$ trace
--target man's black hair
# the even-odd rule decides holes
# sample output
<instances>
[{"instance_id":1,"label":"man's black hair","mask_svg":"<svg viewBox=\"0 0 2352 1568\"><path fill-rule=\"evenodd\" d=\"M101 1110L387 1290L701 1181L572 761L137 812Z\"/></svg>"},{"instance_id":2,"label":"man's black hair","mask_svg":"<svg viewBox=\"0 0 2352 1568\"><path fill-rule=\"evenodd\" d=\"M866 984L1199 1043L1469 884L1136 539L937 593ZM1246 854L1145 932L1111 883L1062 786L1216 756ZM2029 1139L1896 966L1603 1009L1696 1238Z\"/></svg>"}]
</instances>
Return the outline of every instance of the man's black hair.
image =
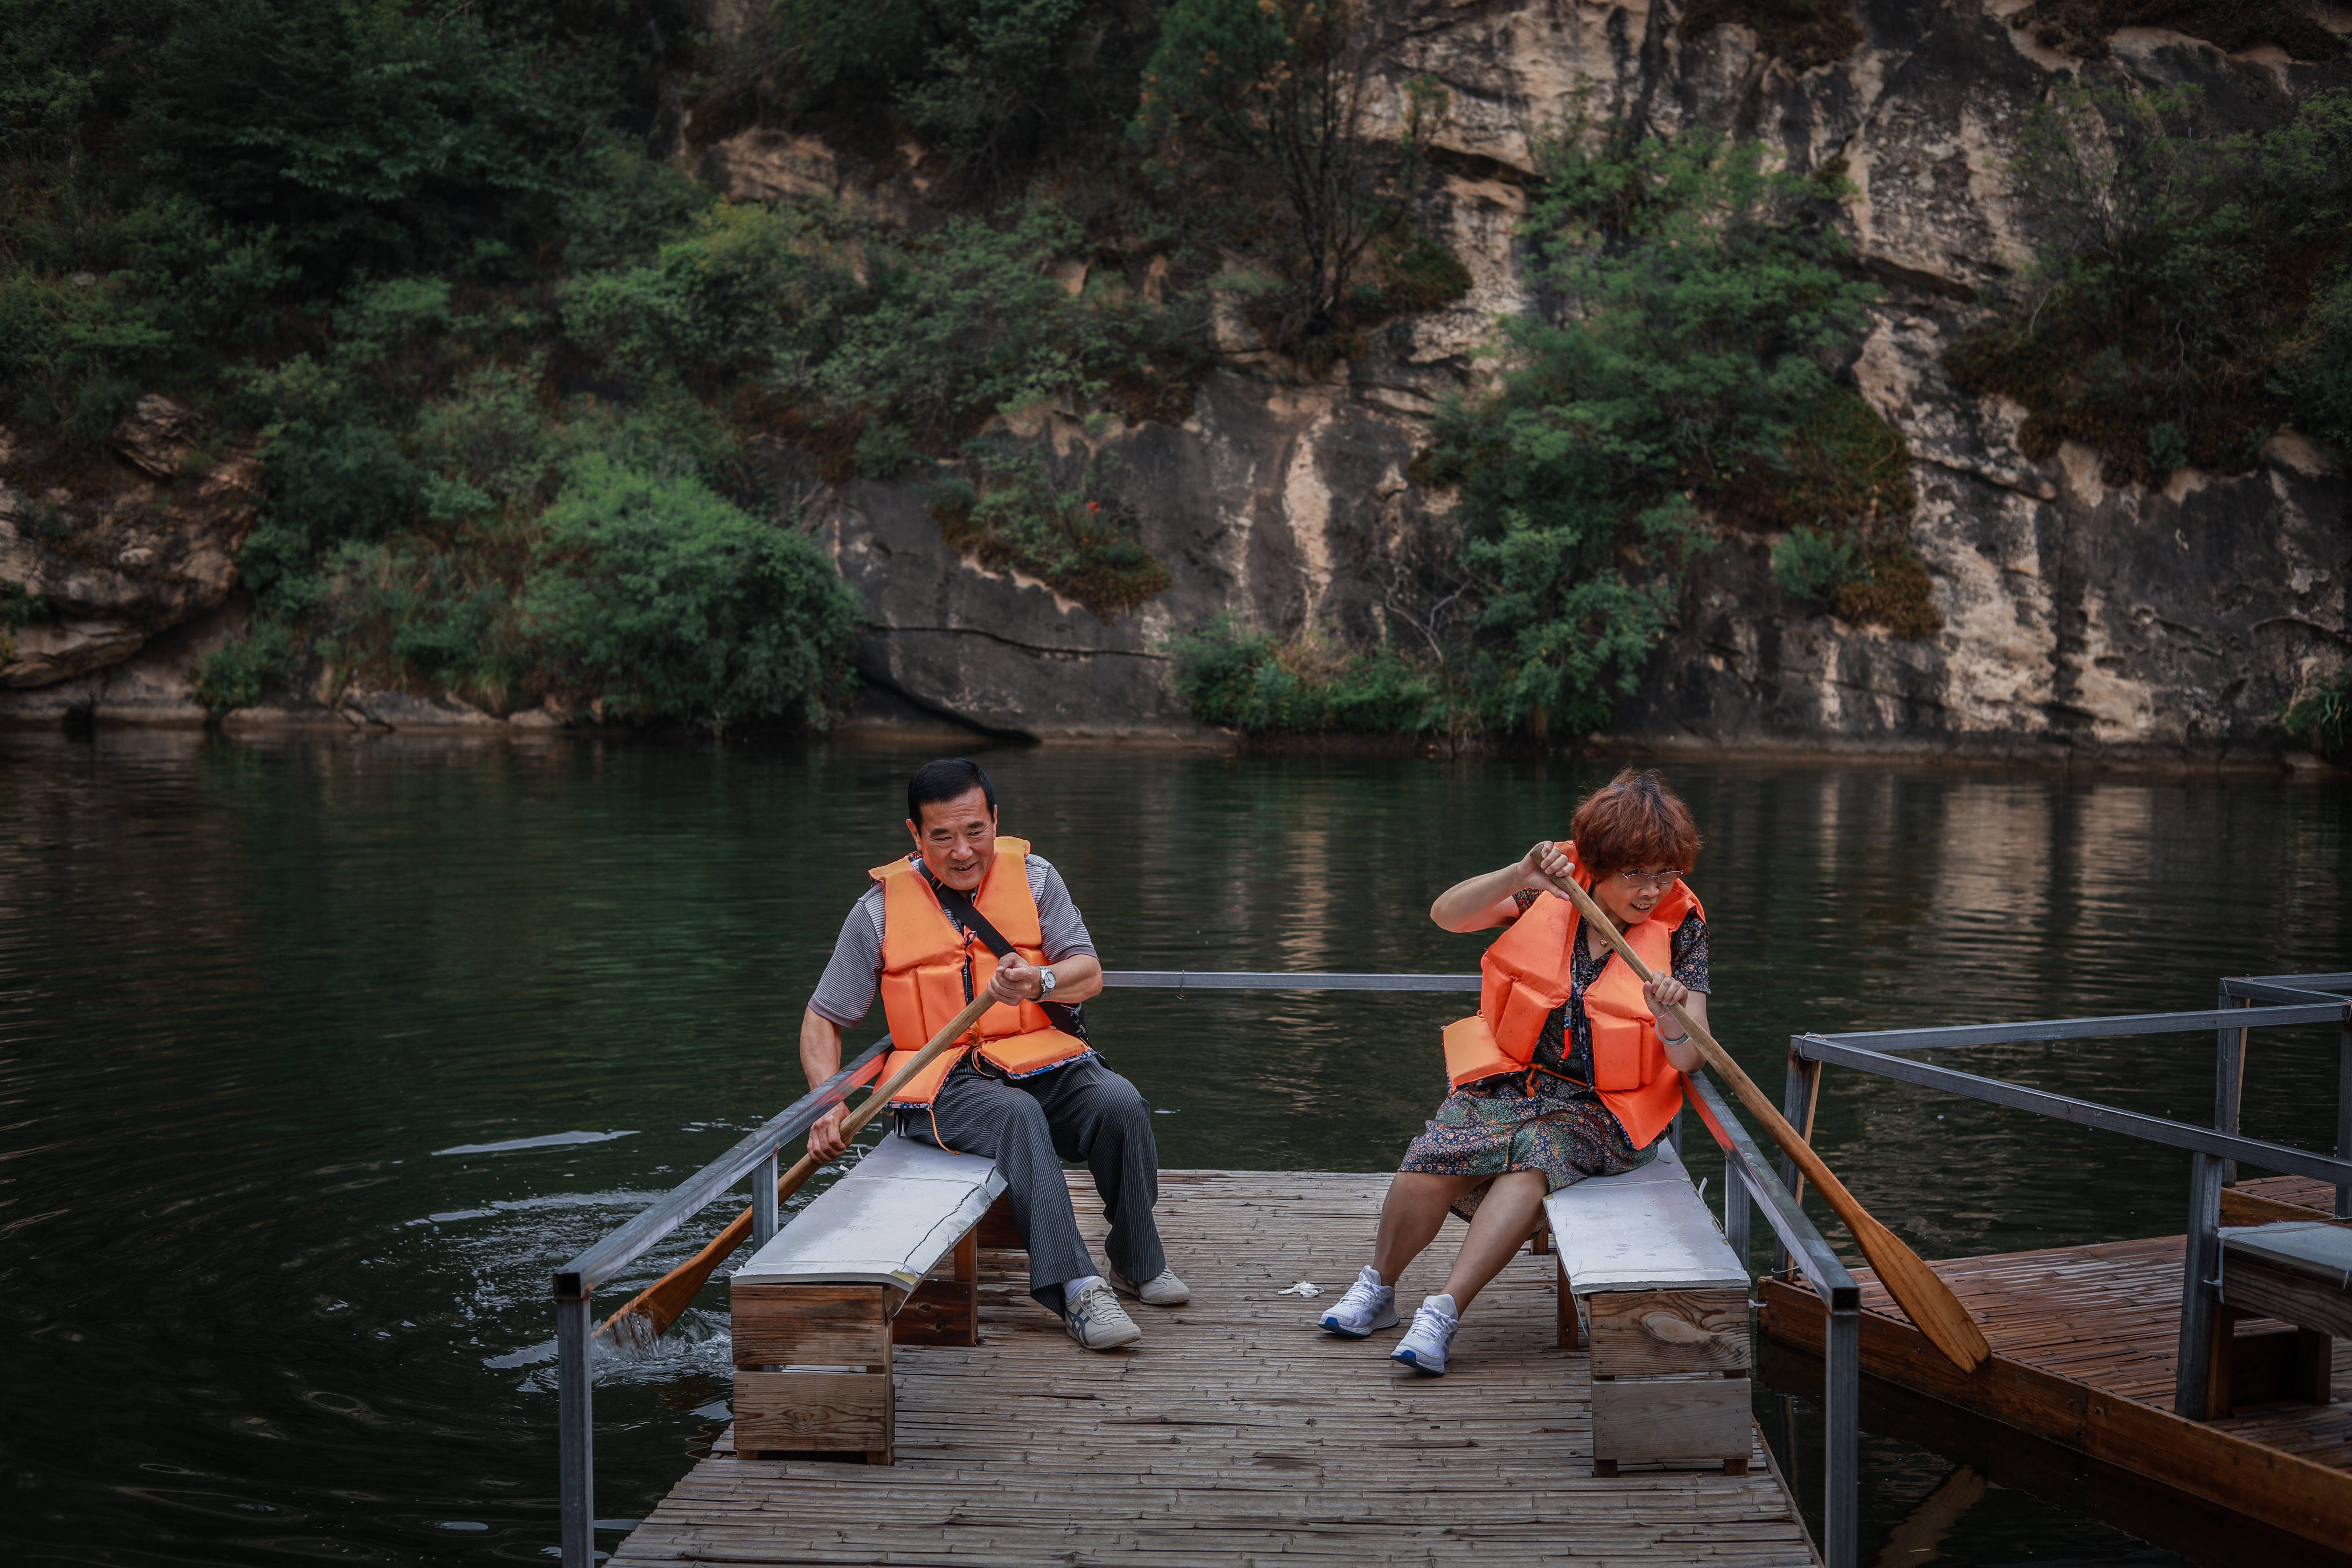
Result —
<instances>
[{"instance_id":1,"label":"man's black hair","mask_svg":"<svg viewBox=\"0 0 2352 1568\"><path fill-rule=\"evenodd\" d=\"M982 768L964 758L934 760L917 771L909 780L907 795L908 820L919 824L921 805L954 800L976 787L982 791L988 808L992 812L997 804L991 781Z\"/></svg>"}]
</instances>

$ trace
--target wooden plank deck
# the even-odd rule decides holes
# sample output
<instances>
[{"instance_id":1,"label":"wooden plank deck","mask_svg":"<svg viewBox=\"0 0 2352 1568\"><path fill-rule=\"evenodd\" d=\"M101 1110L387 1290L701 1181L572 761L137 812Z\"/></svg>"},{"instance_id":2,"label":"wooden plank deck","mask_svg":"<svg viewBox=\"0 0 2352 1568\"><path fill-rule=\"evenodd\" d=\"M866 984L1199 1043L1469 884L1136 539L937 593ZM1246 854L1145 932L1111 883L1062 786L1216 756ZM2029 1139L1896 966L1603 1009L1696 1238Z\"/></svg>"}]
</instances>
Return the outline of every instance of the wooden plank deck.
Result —
<instances>
[{"instance_id":1,"label":"wooden plank deck","mask_svg":"<svg viewBox=\"0 0 2352 1568\"><path fill-rule=\"evenodd\" d=\"M1973 1375L1959 1373L1909 1323L1868 1270L1855 1270L1864 1286L1863 1372L2040 1436L2150 1479L2203 1502L2258 1518L2312 1542L2339 1547L2352 1535L2352 1342L2335 1342L2331 1405L2284 1405L2209 1422L2190 1422L2172 1414L2183 1240L2175 1237L1940 1261L1931 1265L1977 1316L1994 1351L1994 1362ZM1819 1354L1823 1314L1812 1292L1767 1280L1760 1328L1772 1340ZM2277 1327L2248 1321L2240 1333Z\"/></svg>"},{"instance_id":2,"label":"wooden plank deck","mask_svg":"<svg viewBox=\"0 0 2352 1568\"><path fill-rule=\"evenodd\" d=\"M2335 1187L2310 1178L2288 1175L2245 1180L2223 1189L2221 1221L2224 1225L2260 1224L2281 1220L2333 1219Z\"/></svg>"},{"instance_id":3,"label":"wooden plank deck","mask_svg":"<svg viewBox=\"0 0 2352 1568\"><path fill-rule=\"evenodd\" d=\"M1806 1565L1818 1561L1759 1438L1747 1477L1633 1467L1613 1479L1592 1478L1587 1357L1554 1348L1553 1258L1520 1256L1465 1317L1445 1378L1422 1378L1385 1360L1394 1335L1348 1342L1319 1332L1311 1321L1366 1259L1385 1173L1164 1172L1159 1216L1172 1264L1193 1289L1192 1304L1171 1312L1132 1306L1146 1340L1129 1352L1086 1353L1025 1293L1021 1255L982 1254L982 1339L979 1348L899 1347L896 1466L740 1459L722 1444L614 1551L614 1563L1038 1564L1118 1562L1160 1565L1508 1563ZM1409 1304L1437 1286L1462 1233L1453 1223L1399 1289ZM1103 1221L1087 1177L1072 1179L1082 1226L1098 1242ZM1303 1279L1328 1292L1311 1301L1276 1293Z\"/></svg>"}]
</instances>

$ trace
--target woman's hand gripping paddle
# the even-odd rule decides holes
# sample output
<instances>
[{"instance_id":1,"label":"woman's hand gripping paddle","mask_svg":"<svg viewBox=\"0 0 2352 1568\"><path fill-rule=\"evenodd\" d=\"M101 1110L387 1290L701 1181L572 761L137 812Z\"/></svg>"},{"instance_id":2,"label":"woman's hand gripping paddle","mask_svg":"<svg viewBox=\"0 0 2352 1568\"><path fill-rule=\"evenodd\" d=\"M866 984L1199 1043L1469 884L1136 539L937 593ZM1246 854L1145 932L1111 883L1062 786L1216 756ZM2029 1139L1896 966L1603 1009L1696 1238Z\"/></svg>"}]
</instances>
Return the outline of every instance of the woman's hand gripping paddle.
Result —
<instances>
[{"instance_id":1,"label":"woman's hand gripping paddle","mask_svg":"<svg viewBox=\"0 0 2352 1568\"><path fill-rule=\"evenodd\" d=\"M1696 1044L1708 1065L1717 1071L1826 1200L1849 1230L1881 1280L1915 1325L1959 1369L1971 1373L1990 1358L1990 1349L1979 1325L1946 1283L1915 1252L1865 1210L1701 1024L1678 1004L1668 1009ZM1591 893L1574 881L1547 878L1552 886L1573 901L1581 915L1645 984L1654 977Z\"/></svg>"},{"instance_id":2,"label":"woman's hand gripping paddle","mask_svg":"<svg viewBox=\"0 0 2352 1568\"><path fill-rule=\"evenodd\" d=\"M677 1321L719 1263L735 1252L752 1231L754 1209L748 1207L702 1249L624 1305L595 1331L632 1348L642 1348ZM890 1101L890 1098L941 1054L953 1047L997 999L983 986L976 996L901 1068L882 1084L841 1125L844 1141L851 1139ZM818 1165L813 1155L804 1153L778 1181L779 1204L803 1185Z\"/></svg>"}]
</instances>

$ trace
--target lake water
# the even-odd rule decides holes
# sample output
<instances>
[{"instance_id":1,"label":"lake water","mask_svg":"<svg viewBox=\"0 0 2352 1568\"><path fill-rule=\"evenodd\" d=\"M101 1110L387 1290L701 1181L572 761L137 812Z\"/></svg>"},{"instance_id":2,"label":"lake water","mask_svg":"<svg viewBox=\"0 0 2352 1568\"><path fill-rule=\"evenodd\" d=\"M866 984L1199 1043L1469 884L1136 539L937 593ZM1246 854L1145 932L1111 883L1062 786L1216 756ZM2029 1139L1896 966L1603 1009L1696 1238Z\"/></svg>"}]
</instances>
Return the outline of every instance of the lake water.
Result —
<instances>
[{"instance_id":1,"label":"lake water","mask_svg":"<svg viewBox=\"0 0 2352 1568\"><path fill-rule=\"evenodd\" d=\"M218 737L109 732L0 736L0 1558L21 1563L543 1561L555 1538L551 1269L799 1094L796 1019L865 868L903 848L903 777L922 756L868 747ZM1771 1092L1790 1032L2210 1005L2219 974L2345 968L2352 954L2352 792L2331 783L1727 763L1670 767L1709 840L1693 879L1712 916L1717 1028ZM1425 921L1433 891L1555 834L1609 765L1009 750L984 753L1004 801L1003 823L1062 866L1112 968L1469 970L1481 945ZM1436 1032L1465 997L1122 993L1088 1008L1099 1042L1155 1101L1167 1166L1390 1168L1442 1089ZM2143 1145L1843 1073L1825 1096L1819 1142L1857 1194L1929 1257L2179 1231L2187 1163ZM726 1419L723 1296L714 1289L653 1360L606 1368L597 1390L599 1514L624 1521L647 1512ZM2104 1047L1979 1048L1947 1059L2138 1109L2196 1119L2210 1112L2210 1036ZM2185 1560L2020 1492L1996 1489L1942 1543L1947 1563L2175 1563ZM2270 1035L2248 1081L2248 1129L2312 1148L2332 1136L2333 1036ZM1864 1556L1950 1467L1892 1432L1867 1439ZM709 1234L728 1205L645 1261L648 1279Z\"/></svg>"}]
</instances>

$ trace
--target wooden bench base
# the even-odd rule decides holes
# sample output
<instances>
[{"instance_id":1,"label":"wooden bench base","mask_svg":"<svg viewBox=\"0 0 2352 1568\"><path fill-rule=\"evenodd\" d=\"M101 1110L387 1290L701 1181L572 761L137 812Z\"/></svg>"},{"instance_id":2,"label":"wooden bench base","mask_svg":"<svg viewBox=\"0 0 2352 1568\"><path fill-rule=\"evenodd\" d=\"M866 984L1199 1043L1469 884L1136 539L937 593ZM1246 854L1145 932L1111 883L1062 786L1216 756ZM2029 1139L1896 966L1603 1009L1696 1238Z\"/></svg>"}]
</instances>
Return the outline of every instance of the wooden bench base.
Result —
<instances>
[{"instance_id":1,"label":"wooden bench base","mask_svg":"<svg viewBox=\"0 0 2352 1568\"><path fill-rule=\"evenodd\" d=\"M1563 1270L1559 1282L1560 1304L1559 1342L1563 1348L1589 1347L1593 1380L1594 1475L1613 1476L1622 1462L1659 1463L1677 1468L1720 1465L1727 1475L1747 1474L1751 1444L1751 1396L1748 1299L1745 1290L1715 1289L1595 1291L1578 1297Z\"/></svg>"},{"instance_id":2,"label":"wooden bench base","mask_svg":"<svg viewBox=\"0 0 2352 1568\"><path fill-rule=\"evenodd\" d=\"M750 1458L785 1454L859 1453L876 1464L894 1461L893 1352L896 1345L977 1345L977 1251L1010 1228L1003 1177L990 1161L891 1134L884 1139L730 1275L737 1452Z\"/></svg>"},{"instance_id":3,"label":"wooden bench base","mask_svg":"<svg viewBox=\"0 0 2352 1568\"><path fill-rule=\"evenodd\" d=\"M2242 1332L2239 1325L2255 1315L2218 1304L2213 1310L2205 1405L2210 1418L2224 1417L2251 1407L2277 1404L2326 1405L2332 1399L2333 1341L2329 1334L2284 1323Z\"/></svg>"},{"instance_id":4,"label":"wooden bench base","mask_svg":"<svg viewBox=\"0 0 2352 1568\"><path fill-rule=\"evenodd\" d=\"M1619 1177L1591 1178L1551 1194L1530 1249L1556 1257L1558 1345L1589 1351L1595 1476L1614 1476L1624 1464L1719 1468L1732 1476L1747 1473L1752 1448L1748 1279L1698 1197L1677 1154L1663 1148L1651 1163Z\"/></svg>"},{"instance_id":5,"label":"wooden bench base","mask_svg":"<svg viewBox=\"0 0 2352 1568\"><path fill-rule=\"evenodd\" d=\"M959 1240L947 1259L910 1293L871 1284L757 1284L736 1286L730 1291L736 1440L739 1453L751 1459L790 1454L863 1452L870 1464L895 1463L892 1351L897 1344L970 1346L979 1343L976 1288L978 1232Z\"/></svg>"}]
</instances>

